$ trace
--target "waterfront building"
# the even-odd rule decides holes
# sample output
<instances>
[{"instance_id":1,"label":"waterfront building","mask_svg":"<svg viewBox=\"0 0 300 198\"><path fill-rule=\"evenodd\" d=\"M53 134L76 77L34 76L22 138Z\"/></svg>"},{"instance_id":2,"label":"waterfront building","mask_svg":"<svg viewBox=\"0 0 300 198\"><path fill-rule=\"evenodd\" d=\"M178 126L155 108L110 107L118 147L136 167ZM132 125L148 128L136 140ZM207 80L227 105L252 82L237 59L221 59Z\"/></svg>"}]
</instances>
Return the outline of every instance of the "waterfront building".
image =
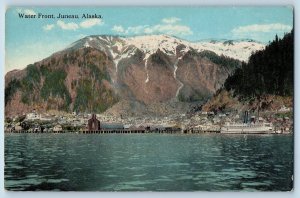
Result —
<instances>
[{"instance_id":1,"label":"waterfront building","mask_svg":"<svg viewBox=\"0 0 300 198\"><path fill-rule=\"evenodd\" d=\"M28 113L26 116L26 120L40 120L40 115L35 112L31 112L33 113Z\"/></svg>"},{"instance_id":2,"label":"waterfront building","mask_svg":"<svg viewBox=\"0 0 300 198\"><path fill-rule=\"evenodd\" d=\"M16 125L18 126L15 126L15 131L19 132L22 131L22 127L20 125Z\"/></svg>"},{"instance_id":3,"label":"waterfront building","mask_svg":"<svg viewBox=\"0 0 300 198\"><path fill-rule=\"evenodd\" d=\"M128 129L132 126L130 124L124 124L124 129Z\"/></svg>"},{"instance_id":4,"label":"waterfront building","mask_svg":"<svg viewBox=\"0 0 300 198\"><path fill-rule=\"evenodd\" d=\"M96 115L94 114L92 114L92 118L88 120L88 130L91 131L96 131L101 129L100 122L96 117Z\"/></svg>"},{"instance_id":5,"label":"waterfront building","mask_svg":"<svg viewBox=\"0 0 300 198\"><path fill-rule=\"evenodd\" d=\"M55 127L54 125L53 131L56 132L61 132L62 130L62 126L60 125L56 125Z\"/></svg>"}]
</instances>

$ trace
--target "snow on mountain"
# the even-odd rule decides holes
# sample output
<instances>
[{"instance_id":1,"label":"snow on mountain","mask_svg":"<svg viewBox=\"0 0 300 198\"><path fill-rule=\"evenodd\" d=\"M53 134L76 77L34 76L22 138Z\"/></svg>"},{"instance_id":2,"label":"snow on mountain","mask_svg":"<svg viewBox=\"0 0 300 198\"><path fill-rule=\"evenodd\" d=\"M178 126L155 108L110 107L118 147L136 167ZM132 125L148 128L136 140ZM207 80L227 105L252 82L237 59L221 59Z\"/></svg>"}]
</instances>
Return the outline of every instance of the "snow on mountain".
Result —
<instances>
[{"instance_id":1,"label":"snow on mountain","mask_svg":"<svg viewBox=\"0 0 300 198\"><path fill-rule=\"evenodd\" d=\"M262 50L266 47L263 44L252 41L227 41L223 42L199 42L194 44L195 48L199 50L200 51L207 50L212 51L219 55L223 55L226 56L243 61L247 62L250 55L254 52L260 50Z\"/></svg>"},{"instance_id":2,"label":"snow on mountain","mask_svg":"<svg viewBox=\"0 0 300 198\"><path fill-rule=\"evenodd\" d=\"M182 44L186 46L186 49L189 49L191 43L169 36L165 35L151 35L149 36L140 36L128 38L126 39L126 43L130 45L134 45L146 54L152 54L156 52L158 48L159 49L168 55L176 55L176 49L178 45Z\"/></svg>"},{"instance_id":3,"label":"snow on mountain","mask_svg":"<svg viewBox=\"0 0 300 198\"><path fill-rule=\"evenodd\" d=\"M152 35L150 36L140 36L128 38L126 39L126 43L133 45L140 49L145 53L153 54L158 49L164 52L168 55L176 55L176 46L181 45L186 46L183 49L185 52L192 48L198 51L198 52L206 50L215 52L217 54L226 56L243 61L247 61L250 55L255 51L264 49L265 45L255 42L251 40L247 41L248 40L242 41L215 41L195 42L190 42L173 37L165 35Z\"/></svg>"},{"instance_id":4,"label":"snow on mountain","mask_svg":"<svg viewBox=\"0 0 300 198\"><path fill-rule=\"evenodd\" d=\"M146 59L152 54L156 52L159 49L167 55L172 56L176 56L176 50L179 45L181 45L180 53L185 53L190 50L193 49L199 52L206 50L214 52L219 55L222 55L236 59L247 62L251 54L256 51L264 49L265 45L261 43L256 42L252 40L235 40L209 41L191 42L174 37L166 35L150 35L130 37L122 37L102 35L100 36L89 36L79 40L68 47L67 49L79 47L93 47L98 49L104 51L111 56L116 64L122 59L132 55L134 49L132 48L137 48L142 51L145 55Z\"/></svg>"}]
</instances>

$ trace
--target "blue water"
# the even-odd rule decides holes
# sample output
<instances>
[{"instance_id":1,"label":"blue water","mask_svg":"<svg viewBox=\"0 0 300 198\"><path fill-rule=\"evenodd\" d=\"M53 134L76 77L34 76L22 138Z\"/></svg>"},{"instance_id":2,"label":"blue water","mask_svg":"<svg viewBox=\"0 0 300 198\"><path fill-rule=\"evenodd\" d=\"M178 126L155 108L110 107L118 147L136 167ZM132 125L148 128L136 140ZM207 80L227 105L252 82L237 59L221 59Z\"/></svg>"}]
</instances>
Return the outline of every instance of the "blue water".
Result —
<instances>
[{"instance_id":1,"label":"blue water","mask_svg":"<svg viewBox=\"0 0 300 198\"><path fill-rule=\"evenodd\" d=\"M188 135L141 134L5 134L5 189L10 190L28 190L93 191L288 191L292 189L293 185L292 177L293 173L293 135L224 135L220 134Z\"/></svg>"}]
</instances>

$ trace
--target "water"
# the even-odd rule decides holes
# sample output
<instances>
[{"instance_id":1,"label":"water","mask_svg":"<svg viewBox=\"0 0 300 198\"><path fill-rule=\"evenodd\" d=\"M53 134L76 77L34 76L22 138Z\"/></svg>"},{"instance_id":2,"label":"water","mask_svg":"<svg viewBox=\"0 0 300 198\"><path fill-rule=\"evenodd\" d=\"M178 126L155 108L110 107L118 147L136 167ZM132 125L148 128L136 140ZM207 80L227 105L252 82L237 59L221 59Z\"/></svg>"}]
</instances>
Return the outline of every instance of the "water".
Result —
<instances>
[{"instance_id":1,"label":"water","mask_svg":"<svg viewBox=\"0 0 300 198\"><path fill-rule=\"evenodd\" d=\"M293 171L293 135L223 135L219 134L197 135L128 134L5 134L5 189L10 190L17 190L104 191L288 191L292 189L293 183L292 179Z\"/></svg>"}]
</instances>

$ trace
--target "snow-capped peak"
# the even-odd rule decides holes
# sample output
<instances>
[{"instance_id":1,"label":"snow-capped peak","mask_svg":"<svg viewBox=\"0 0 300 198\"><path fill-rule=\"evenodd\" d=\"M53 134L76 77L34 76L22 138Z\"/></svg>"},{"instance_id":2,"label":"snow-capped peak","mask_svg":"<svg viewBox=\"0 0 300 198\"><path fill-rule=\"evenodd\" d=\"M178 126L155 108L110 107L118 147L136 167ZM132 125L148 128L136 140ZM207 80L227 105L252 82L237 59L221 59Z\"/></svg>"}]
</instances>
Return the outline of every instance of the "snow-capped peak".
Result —
<instances>
[{"instance_id":1,"label":"snow-capped peak","mask_svg":"<svg viewBox=\"0 0 300 198\"><path fill-rule=\"evenodd\" d=\"M190 44L174 37L173 37L166 35L148 35L144 36L139 36L128 38L126 39L126 43L135 46L145 53L147 54L151 54L155 52L159 49L168 55L176 55L176 49L178 45L182 44L186 46L187 48Z\"/></svg>"},{"instance_id":2,"label":"snow-capped peak","mask_svg":"<svg viewBox=\"0 0 300 198\"><path fill-rule=\"evenodd\" d=\"M82 39L74 43L67 48L86 47L93 47L104 51L108 54L114 59L118 59L121 55L123 58L127 58L123 54L127 51L128 47L134 47L140 49L145 55L147 57L156 52L158 49L164 53L171 56L177 56L176 52L178 45L182 46L180 52L185 53L191 49L197 50L199 52L206 50L214 52L219 55L222 55L236 59L247 62L250 55L255 51L264 49L265 45L261 43L255 42L251 40L241 40L237 41L231 40L211 41L207 41L191 42L174 37L166 35L149 35L129 37L122 37L107 35L100 35L96 36L89 36Z\"/></svg>"},{"instance_id":3,"label":"snow-capped peak","mask_svg":"<svg viewBox=\"0 0 300 198\"><path fill-rule=\"evenodd\" d=\"M212 51L219 55L223 55L226 56L243 61L247 62L251 54L256 51L261 50L265 48L265 45L263 44L251 41L233 41L230 40L226 41L218 41L210 42L212 41L200 42L194 43L193 47L199 51L207 50Z\"/></svg>"}]
</instances>

